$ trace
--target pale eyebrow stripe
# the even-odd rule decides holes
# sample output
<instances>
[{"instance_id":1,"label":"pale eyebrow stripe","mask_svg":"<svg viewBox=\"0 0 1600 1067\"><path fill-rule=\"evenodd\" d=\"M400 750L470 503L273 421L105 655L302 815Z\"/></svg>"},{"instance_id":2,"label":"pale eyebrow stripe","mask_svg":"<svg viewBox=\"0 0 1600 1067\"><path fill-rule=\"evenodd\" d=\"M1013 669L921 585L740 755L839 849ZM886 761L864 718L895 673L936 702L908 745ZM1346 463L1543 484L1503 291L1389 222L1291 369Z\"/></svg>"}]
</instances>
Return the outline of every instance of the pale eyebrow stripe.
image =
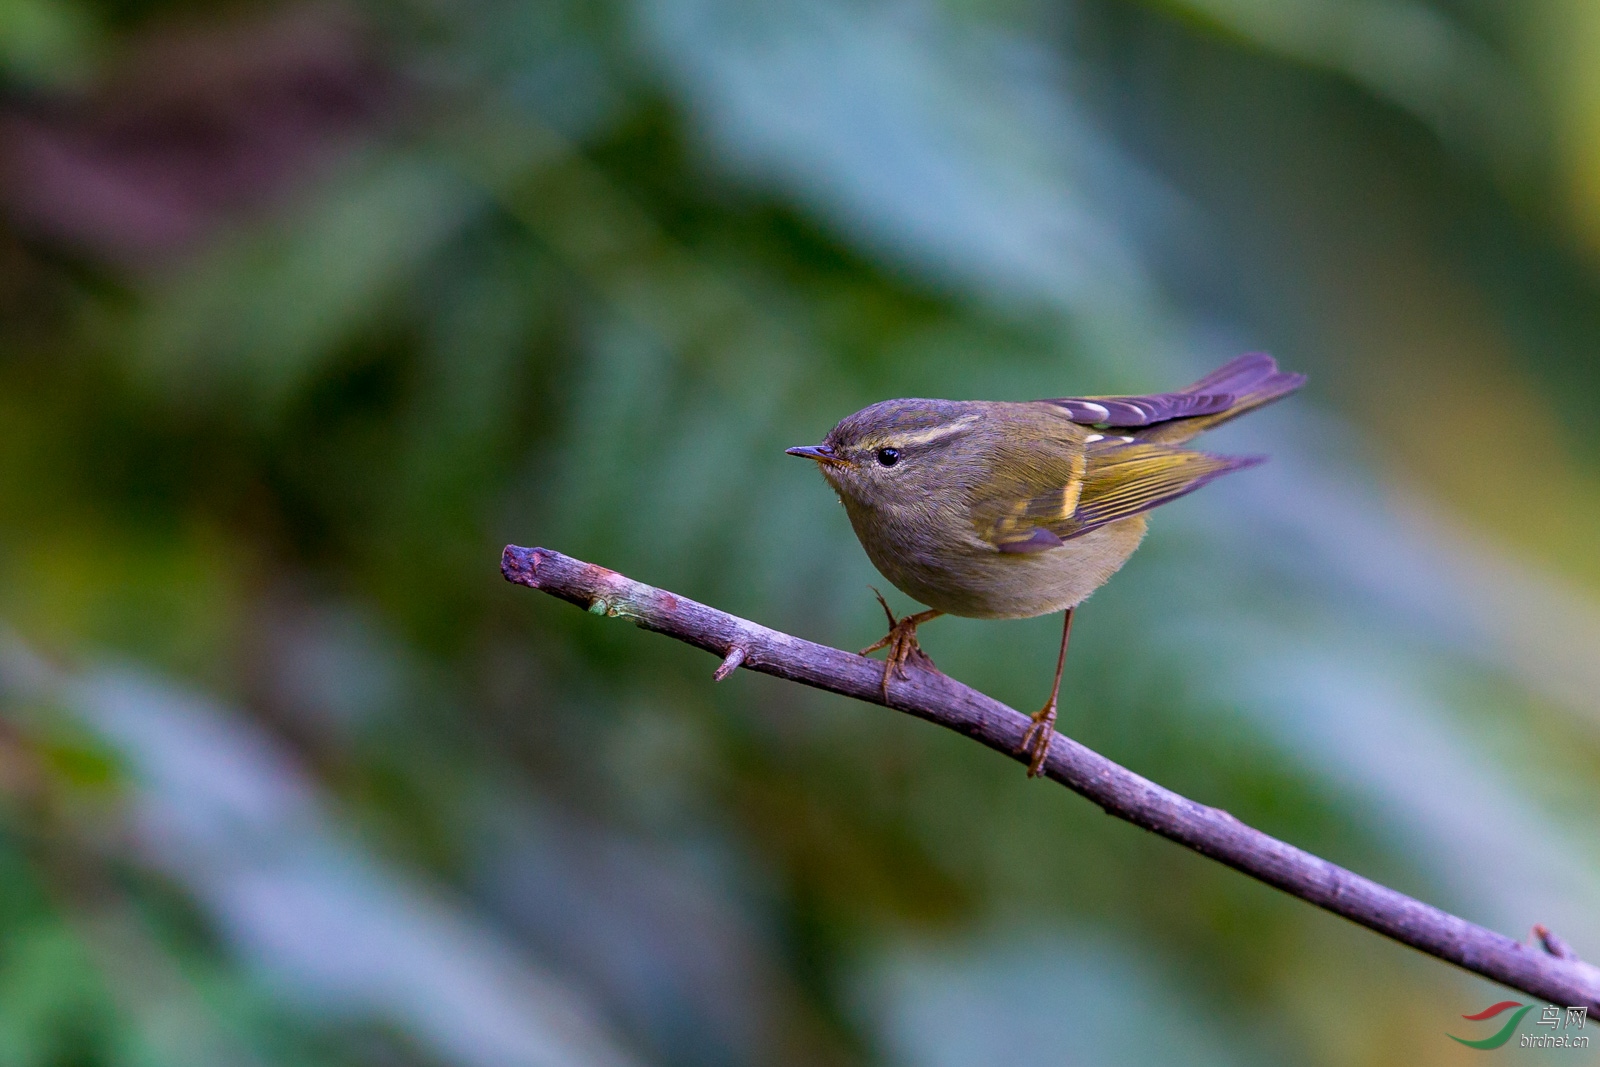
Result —
<instances>
[{"instance_id":1,"label":"pale eyebrow stripe","mask_svg":"<svg viewBox=\"0 0 1600 1067\"><path fill-rule=\"evenodd\" d=\"M968 415L949 423L911 434L891 434L863 443L865 447L894 446L903 447L929 443L958 432L978 421L978 415Z\"/></svg>"}]
</instances>

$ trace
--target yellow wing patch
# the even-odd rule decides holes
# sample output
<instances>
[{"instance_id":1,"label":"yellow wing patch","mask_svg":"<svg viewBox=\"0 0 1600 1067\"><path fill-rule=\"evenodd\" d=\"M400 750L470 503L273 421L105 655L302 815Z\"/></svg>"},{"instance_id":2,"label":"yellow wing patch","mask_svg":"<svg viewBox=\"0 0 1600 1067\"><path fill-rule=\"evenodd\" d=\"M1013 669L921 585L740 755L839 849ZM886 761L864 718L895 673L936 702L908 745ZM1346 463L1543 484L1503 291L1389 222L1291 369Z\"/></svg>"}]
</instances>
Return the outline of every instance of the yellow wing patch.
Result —
<instances>
[{"instance_id":1,"label":"yellow wing patch","mask_svg":"<svg viewBox=\"0 0 1600 1067\"><path fill-rule=\"evenodd\" d=\"M1040 544L1037 534L1041 529L1048 531L1069 520L1076 510L1083 488L1087 457L1081 450L1076 450L1041 468L1021 472L1019 483L1008 487L993 485L989 489L1000 491L975 505L973 517L980 537L1003 549L1010 545L1034 545L1038 547L1050 547L1051 538Z\"/></svg>"},{"instance_id":2,"label":"yellow wing patch","mask_svg":"<svg viewBox=\"0 0 1600 1067\"><path fill-rule=\"evenodd\" d=\"M1224 473L1261 463L1261 457L1226 457L1151 443L1133 443L1092 450L1082 491L1068 530L1054 530L1064 539L1147 510L1191 492Z\"/></svg>"},{"instance_id":3,"label":"yellow wing patch","mask_svg":"<svg viewBox=\"0 0 1600 1067\"><path fill-rule=\"evenodd\" d=\"M996 475L973 502L972 517L977 534L1003 552L1033 552L1053 547L1106 524L1136 515L1193 491L1222 474L1261 462L1259 457L1224 457L1158 444L1111 438L1068 449L1053 441L1044 455L997 465Z\"/></svg>"}]
</instances>

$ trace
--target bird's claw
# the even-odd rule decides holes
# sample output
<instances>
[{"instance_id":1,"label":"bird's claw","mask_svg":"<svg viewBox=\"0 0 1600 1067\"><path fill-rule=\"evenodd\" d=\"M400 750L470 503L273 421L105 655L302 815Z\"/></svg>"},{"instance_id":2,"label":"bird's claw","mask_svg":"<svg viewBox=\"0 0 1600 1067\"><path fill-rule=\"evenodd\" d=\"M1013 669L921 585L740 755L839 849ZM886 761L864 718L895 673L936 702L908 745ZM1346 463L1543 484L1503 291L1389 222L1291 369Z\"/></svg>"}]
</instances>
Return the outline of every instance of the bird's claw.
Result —
<instances>
[{"instance_id":1,"label":"bird's claw","mask_svg":"<svg viewBox=\"0 0 1600 1067\"><path fill-rule=\"evenodd\" d=\"M1041 776L1055 733L1054 728L1057 716L1057 703L1053 700L1031 717L1031 724L1015 751L1020 754L1025 752L1029 755L1028 778Z\"/></svg>"},{"instance_id":2,"label":"bird's claw","mask_svg":"<svg viewBox=\"0 0 1600 1067\"><path fill-rule=\"evenodd\" d=\"M921 649L916 637L916 629L922 623L939 614L936 610L900 617L895 616L880 593L874 588L874 593L888 618L890 629L884 637L859 653L864 656L880 649L888 648L881 685L882 694L887 704L891 678L896 675L907 679L906 664L925 670L936 671L936 667L930 657Z\"/></svg>"}]
</instances>

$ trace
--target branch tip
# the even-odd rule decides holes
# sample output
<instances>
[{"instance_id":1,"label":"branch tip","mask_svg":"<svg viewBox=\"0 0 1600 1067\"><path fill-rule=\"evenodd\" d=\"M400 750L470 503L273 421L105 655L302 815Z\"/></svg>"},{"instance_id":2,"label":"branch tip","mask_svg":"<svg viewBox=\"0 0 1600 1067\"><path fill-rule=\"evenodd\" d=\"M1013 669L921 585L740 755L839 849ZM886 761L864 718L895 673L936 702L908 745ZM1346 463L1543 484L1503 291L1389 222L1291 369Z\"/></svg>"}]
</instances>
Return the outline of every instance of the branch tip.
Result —
<instances>
[{"instance_id":1,"label":"branch tip","mask_svg":"<svg viewBox=\"0 0 1600 1067\"><path fill-rule=\"evenodd\" d=\"M537 571L540 561L540 549L528 549L513 545L507 545L502 553L501 568L503 576L507 581L538 589Z\"/></svg>"}]
</instances>

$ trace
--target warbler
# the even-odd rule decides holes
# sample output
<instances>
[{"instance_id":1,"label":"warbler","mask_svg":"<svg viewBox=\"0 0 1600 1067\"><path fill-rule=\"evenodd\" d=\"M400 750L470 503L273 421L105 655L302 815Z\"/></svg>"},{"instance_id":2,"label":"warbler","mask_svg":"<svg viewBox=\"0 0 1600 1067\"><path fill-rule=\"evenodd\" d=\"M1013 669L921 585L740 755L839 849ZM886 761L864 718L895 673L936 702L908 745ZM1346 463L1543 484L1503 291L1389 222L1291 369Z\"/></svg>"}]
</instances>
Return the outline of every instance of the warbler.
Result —
<instances>
[{"instance_id":1,"label":"warbler","mask_svg":"<svg viewBox=\"0 0 1600 1067\"><path fill-rule=\"evenodd\" d=\"M1239 357L1187 387L1173 392L1132 396L1093 396L1014 402L895 399L876 403L842 419L820 444L787 448L787 453L814 460L843 503L857 537L876 568L895 586L930 609L897 619L880 596L891 630L862 654L888 648L882 683L886 702L892 675L906 677L905 666L934 667L917 643L916 627L942 614L989 619L1015 619L1065 611L1053 690L1016 751L1028 753L1030 777L1041 773L1054 733L1060 685L1074 608L1122 567L1145 535L1147 511L1266 458L1220 456L1181 447L1197 435L1297 390L1306 378L1279 370L1271 356L1254 352Z\"/></svg>"}]
</instances>

